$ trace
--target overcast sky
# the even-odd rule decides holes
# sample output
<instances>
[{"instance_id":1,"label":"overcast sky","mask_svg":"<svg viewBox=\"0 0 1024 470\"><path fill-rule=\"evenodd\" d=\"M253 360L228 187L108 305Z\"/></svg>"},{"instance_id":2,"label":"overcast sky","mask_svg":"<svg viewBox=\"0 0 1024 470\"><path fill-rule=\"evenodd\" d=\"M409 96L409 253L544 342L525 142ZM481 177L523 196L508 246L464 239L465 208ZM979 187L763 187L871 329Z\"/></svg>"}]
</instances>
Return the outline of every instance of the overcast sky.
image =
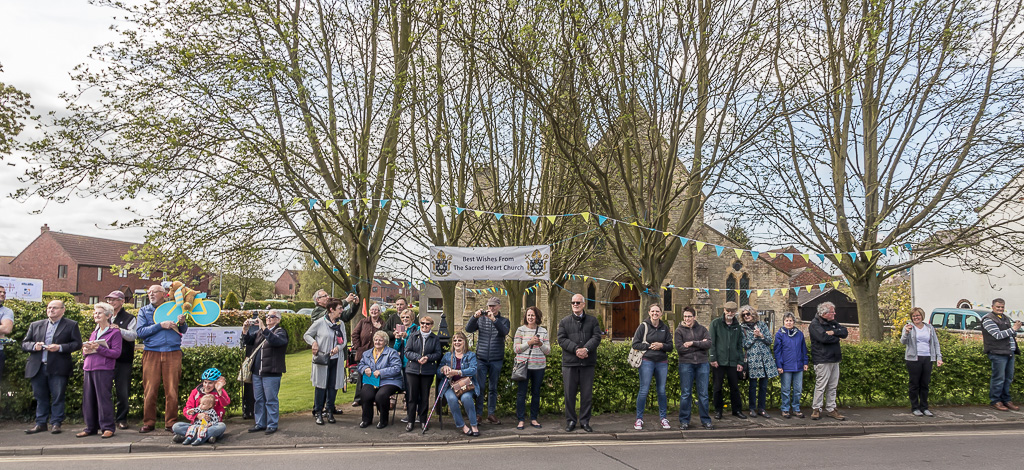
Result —
<instances>
[{"instance_id":1,"label":"overcast sky","mask_svg":"<svg viewBox=\"0 0 1024 470\"><path fill-rule=\"evenodd\" d=\"M44 115L50 111L64 109L59 93L74 89L69 73L76 65L85 62L92 47L116 38L108 29L113 20L113 10L90 5L86 0L48 0L41 2L18 0L0 0L0 62L4 69L0 81L29 93L37 114ZM20 186L16 178L26 170L19 158L7 158L0 165L0 255L16 255L38 236L40 226L47 223L51 229L70 233L129 241L143 241L144 230L109 230L109 222L118 219L125 220L132 217L124 208L128 203L89 198L73 199L63 204L47 203L37 199L22 203L7 196ZM26 130L22 137L39 135L31 130Z\"/></svg>"}]
</instances>

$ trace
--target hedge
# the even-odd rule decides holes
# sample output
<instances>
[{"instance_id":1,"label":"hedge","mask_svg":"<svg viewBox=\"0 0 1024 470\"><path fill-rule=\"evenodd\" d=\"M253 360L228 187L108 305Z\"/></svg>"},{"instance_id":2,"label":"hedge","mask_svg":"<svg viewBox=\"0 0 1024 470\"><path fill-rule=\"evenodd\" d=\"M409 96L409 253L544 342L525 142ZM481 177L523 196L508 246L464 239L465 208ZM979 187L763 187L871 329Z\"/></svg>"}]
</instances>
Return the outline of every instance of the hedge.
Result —
<instances>
[{"instance_id":1,"label":"hedge","mask_svg":"<svg viewBox=\"0 0 1024 470\"><path fill-rule=\"evenodd\" d=\"M306 315L285 313L282 316L281 326L289 333L289 343L287 349L287 353L291 353L311 348L303 339L303 336L311 324L311 317ZM245 321L250 319L253 311L249 310L224 310L221 314L216 323L218 326L242 326Z\"/></svg>"}]
</instances>

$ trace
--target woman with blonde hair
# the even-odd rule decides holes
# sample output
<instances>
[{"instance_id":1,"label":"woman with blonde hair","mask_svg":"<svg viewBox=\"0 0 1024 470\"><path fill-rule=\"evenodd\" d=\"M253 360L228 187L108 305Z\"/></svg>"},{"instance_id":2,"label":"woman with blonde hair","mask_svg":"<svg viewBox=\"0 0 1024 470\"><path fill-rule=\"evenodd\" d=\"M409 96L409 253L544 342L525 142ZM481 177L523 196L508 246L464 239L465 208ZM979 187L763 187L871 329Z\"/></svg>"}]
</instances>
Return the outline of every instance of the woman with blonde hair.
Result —
<instances>
[{"instance_id":1,"label":"woman with blonde hair","mask_svg":"<svg viewBox=\"0 0 1024 470\"><path fill-rule=\"evenodd\" d=\"M912 414L919 417L923 416L932 417L935 415L928 409L928 395L933 362L938 366L942 366L943 362L938 340L934 327L924 322L925 311L918 307L914 307L911 312L911 322L904 327L900 341L906 346L905 359L909 375L909 395Z\"/></svg>"},{"instance_id":2,"label":"woman with blonde hair","mask_svg":"<svg viewBox=\"0 0 1024 470\"><path fill-rule=\"evenodd\" d=\"M441 380L446 382L442 391L447 402L456 426L461 428L466 436L479 436L475 402L478 391L476 380L477 361L475 353L468 350L468 343L466 335L459 331L451 337L451 351L444 354L440 363L439 376L445 376ZM473 385L473 389L464 391L460 396L452 389L452 384L459 384L467 382ZM469 425L467 426L463 418L460 408L460 403L465 410Z\"/></svg>"},{"instance_id":3,"label":"woman with blonde hair","mask_svg":"<svg viewBox=\"0 0 1024 470\"><path fill-rule=\"evenodd\" d=\"M380 417L376 427L381 430L388 425L391 396L400 390L402 383L401 372L401 359L397 351L388 346L389 337L385 331L377 331L373 336L372 340L373 346L363 353L357 370L361 371L362 385L359 391L362 407L362 419L358 427L363 428L368 426L373 417L374 406L375 404Z\"/></svg>"}]
</instances>

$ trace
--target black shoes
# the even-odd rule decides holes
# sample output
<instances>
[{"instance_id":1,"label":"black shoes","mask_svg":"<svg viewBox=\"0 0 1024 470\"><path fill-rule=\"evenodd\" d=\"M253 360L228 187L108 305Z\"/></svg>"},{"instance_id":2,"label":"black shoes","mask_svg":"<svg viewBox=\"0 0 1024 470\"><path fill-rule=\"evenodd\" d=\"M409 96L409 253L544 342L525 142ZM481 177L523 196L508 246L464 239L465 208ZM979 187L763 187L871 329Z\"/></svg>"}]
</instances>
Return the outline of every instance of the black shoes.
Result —
<instances>
[{"instance_id":1,"label":"black shoes","mask_svg":"<svg viewBox=\"0 0 1024 470\"><path fill-rule=\"evenodd\" d=\"M337 423L336 422L333 411L328 410L330 411L327 411L327 422L333 424Z\"/></svg>"},{"instance_id":2,"label":"black shoes","mask_svg":"<svg viewBox=\"0 0 1024 470\"><path fill-rule=\"evenodd\" d=\"M568 421L566 426L565 428L565 432L570 432L574 431L576 427L576 423L573 421Z\"/></svg>"},{"instance_id":3,"label":"black shoes","mask_svg":"<svg viewBox=\"0 0 1024 470\"><path fill-rule=\"evenodd\" d=\"M716 411L716 412L714 415L714 419L719 420L723 419L723 412L721 411Z\"/></svg>"},{"instance_id":4,"label":"black shoes","mask_svg":"<svg viewBox=\"0 0 1024 470\"><path fill-rule=\"evenodd\" d=\"M412 422L406 424L405 429L406 432L410 432L412 431L414 427L414 423L410 423Z\"/></svg>"},{"instance_id":5,"label":"black shoes","mask_svg":"<svg viewBox=\"0 0 1024 470\"><path fill-rule=\"evenodd\" d=\"M383 419L382 419L377 423L376 428L379 429L384 429L388 425L386 421Z\"/></svg>"},{"instance_id":6,"label":"black shoes","mask_svg":"<svg viewBox=\"0 0 1024 470\"><path fill-rule=\"evenodd\" d=\"M46 431L47 429L46 425L38 425L38 424L26 430L25 431L26 434L33 434Z\"/></svg>"},{"instance_id":7,"label":"black shoes","mask_svg":"<svg viewBox=\"0 0 1024 470\"><path fill-rule=\"evenodd\" d=\"M270 435L275 433L277 432L277 428L268 428L264 431L266 435Z\"/></svg>"},{"instance_id":8,"label":"black shoes","mask_svg":"<svg viewBox=\"0 0 1024 470\"><path fill-rule=\"evenodd\" d=\"M318 414L315 419L315 423L318 425L324 425L324 421L323 416L322 414Z\"/></svg>"},{"instance_id":9,"label":"black shoes","mask_svg":"<svg viewBox=\"0 0 1024 470\"><path fill-rule=\"evenodd\" d=\"M359 423L359 428L365 428L369 426L369 423L365 421L363 421Z\"/></svg>"},{"instance_id":10,"label":"black shoes","mask_svg":"<svg viewBox=\"0 0 1024 470\"><path fill-rule=\"evenodd\" d=\"M265 428L257 426L253 426L253 427L248 428L247 432L252 433L253 433L266 430L265 429Z\"/></svg>"},{"instance_id":11,"label":"black shoes","mask_svg":"<svg viewBox=\"0 0 1024 470\"><path fill-rule=\"evenodd\" d=\"M713 430L715 429L712 423L708 422L709 423L702 423L702 426L707 430Z\"/></svg>"},{"instance_id":12,"label":"black shoes","mask_svg":"<svg viewBox=\"0 0 1024 470\"><path fill-rule=\"evenodd\" d=\"M743 412L739 411L734 411L732 414L738 418L741 419L747 419L747 417Z\"/></svg>"},{"instance_id":13,"label":"black shoes","mask_svg":"<svg viewBox=\"0 0 1024 470\"><path fill-rule=\"evenodd\" d=\"M589 423L581 423L580 426L584 431L589 433L593 432L593 430L590 426Z\"/></svg>"}]
</instances>

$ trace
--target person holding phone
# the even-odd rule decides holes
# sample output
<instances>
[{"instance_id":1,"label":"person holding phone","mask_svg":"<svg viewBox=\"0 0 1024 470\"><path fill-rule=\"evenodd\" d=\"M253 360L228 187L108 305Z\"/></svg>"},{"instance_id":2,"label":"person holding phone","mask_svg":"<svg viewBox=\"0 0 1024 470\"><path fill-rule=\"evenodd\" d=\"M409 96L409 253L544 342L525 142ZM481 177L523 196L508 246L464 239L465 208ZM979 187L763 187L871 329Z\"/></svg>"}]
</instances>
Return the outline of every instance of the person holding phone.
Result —
<instances>
[{"instance_id":1,"label":"person holding phone","mask_svg":"<svg viewBox=\"0 0 1024 470\"><path fill-rule=\"evenodd\" d=\"M912 414L919 417L923 416L934 417L933 413L928 409L929 386L933 362L938 366L943 366L942 357L938 340L934 327L924 322L925 311L918 307L914 307L911 312L911 322L904 327L900 341L906 346L905 359L909 376L909 392Z\"/></svg>"},{"instance_id":2,"label":"person holding phone","mask_svg":"<svg viewBox=\"0 0 1024 470\"><path fill-rule=\"evenodd\" d=\"M470 333L478 332L476 353L477 359L477 375L476 379L478 386L487 388L486 395L483 389L479 391L479 399L476 403L477 417L482 416L484 401L487 400L487 422L496 425L502 424L496 416L497 386L503 364L505 347L505 340L510 331L510 321L501 315L501 300L497 297L491 297L487 302L487 308L476 311L465 327L465 332Z\"/></svg>"},{"instance_id":3,"label":"person holding phone","mask_svg":"<svg viewBox=\"0 0 1024 470\"><path fill-rule=\"evenodd\" d=\"M286 372L285 355L289 340L287 331L280 326L281 313L272 309L266 315L266 323L258 318L248 321L246 331L242 338L244 343L255 348L252 365L252 382L255 400L254 407L255 425L247 431L252 432L264 431L268 435L277 432L279 419L279 403L278 396L282 375Z\"/></svg>"},{"instance_id":4,"label":"person holding phone","mask_svg":"<svg viewBox=\"0 0 1024 470\"><path fill-rule=\"evenodd\" d=\"M341 318L344 308L341 300L333 299L327 302L327 315L312 323L302 338L311 346L312 358L311 381L315 389L314 396L314 406L312 412L317 425L324 425L325 406L327 421L334 424L335 420L333 411L330 406L334 401L338 389L342 387L345 376L343 372L344 363L340 354L344 340L339 342L339 338L344 338L343 333L335 324Z\"/></svg>"},{"instance_id":5,"label":"person holding phone","mask_svg":"<svg viewBox=\"0 0 1024 470\"><path fill-rule=\"evenodd\" d=\"M767 418L771 417L766 413L766 397L769 380L779 375L772 352L772 340L766 323L760 320L757 310L749 305L744 305L739 309L743 325L744 338L743 343L745 351L749 381L748 394L749 414Z\"/></svg>"},{"instance_id":6,"label":"person holding phone","mask_svg":"<svg viewBox=\"0 0 1024 470\"><path fill-rule=\"evenodd\" d=\"M541 325L543 316L541 310L534 305L526 309L522 325L515 332L513 350L516 354L516 363L525 362L527 366L527 378L518 382L516 413L518 422L517 429L521 430L525 429L526 397L528 385L531 393L530 416L530 423L532 427L537 428L543 427L538 421L540 407L540 392L547 364L547 357L550 353L550 343L547 329Z\"/></svg>"}]
</instances>

